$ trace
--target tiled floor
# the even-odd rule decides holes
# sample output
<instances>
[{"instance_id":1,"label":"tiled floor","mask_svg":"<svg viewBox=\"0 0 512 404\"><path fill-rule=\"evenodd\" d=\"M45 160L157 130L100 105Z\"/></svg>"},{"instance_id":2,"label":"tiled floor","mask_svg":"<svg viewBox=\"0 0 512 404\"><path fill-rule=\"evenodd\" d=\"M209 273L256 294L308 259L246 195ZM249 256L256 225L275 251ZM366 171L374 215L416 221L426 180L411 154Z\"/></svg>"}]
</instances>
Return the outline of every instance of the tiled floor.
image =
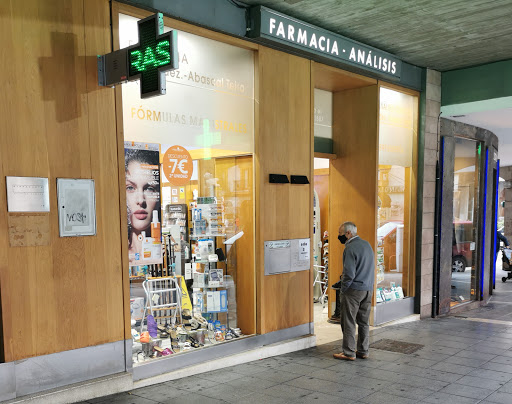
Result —
<instances>
[{"instance_id":1,"label":"tiled floor","mask_svg":"<svg viewBox=\"0 0 512 404\"><path fill-rule=\"evenodd\" d=\"M512 403L512 282L503 284L498 272L497 292L490 306L482 308L456 316L418 321L374 329L371 336L372 342L384 338L421 344L425 347L410 356L376 349L371 350L369 359L346 362L333 359L331 355L339 350L340 341L322 344L314 348L262 360L217 371L144 388L125 393L93 400L89 403L115 403L138 404L175 403L358 403L380 404L435 403L463 404Z\"/></svg>"}]
</instances>

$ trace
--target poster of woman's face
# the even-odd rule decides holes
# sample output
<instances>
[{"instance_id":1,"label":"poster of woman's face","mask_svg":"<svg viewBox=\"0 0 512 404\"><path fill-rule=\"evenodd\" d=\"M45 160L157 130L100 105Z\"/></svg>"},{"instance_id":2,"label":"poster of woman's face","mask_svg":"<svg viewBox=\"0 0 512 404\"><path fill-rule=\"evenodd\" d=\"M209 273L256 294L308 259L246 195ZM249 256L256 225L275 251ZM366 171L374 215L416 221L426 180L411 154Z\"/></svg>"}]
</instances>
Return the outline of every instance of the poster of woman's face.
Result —
<instances>
[{"instance_id":1,"label":"poster of woman's face","mask_svg":"<svg viewBox=\"0 0 512 404\"><path fill-rule=\"evenodd\" d=\"M128 224L128 234L130 261L132 265L150 264L161 263L161 257L155 262L154 257L148 257L148 252L144 253L144 239L151 237L151 224L154 210L160 218L160 178L159 149L158 145L153 145L125 142L125 161L126 193Z\"/></svg>"}]
</instances>

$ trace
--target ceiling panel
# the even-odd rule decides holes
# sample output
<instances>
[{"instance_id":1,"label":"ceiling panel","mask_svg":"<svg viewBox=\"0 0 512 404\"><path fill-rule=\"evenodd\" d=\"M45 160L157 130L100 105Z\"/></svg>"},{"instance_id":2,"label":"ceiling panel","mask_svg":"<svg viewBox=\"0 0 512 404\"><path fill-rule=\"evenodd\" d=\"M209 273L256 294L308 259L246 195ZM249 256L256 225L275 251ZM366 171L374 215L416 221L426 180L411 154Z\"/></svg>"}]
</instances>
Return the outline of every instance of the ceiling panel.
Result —
<instances>
[{"instance_id":1,"label":"ceiling panel","mask_svg":"<svg viewBox=\"0 0 512 404\"><path fill-rule=\"evenodd\" d=\"M456 69L512 58L512 0L434 0L428 1L394 0L243 0L244 4L263 5L291 16L391 53L412 64L441 71Z\"/></svg>"}]
</instances>

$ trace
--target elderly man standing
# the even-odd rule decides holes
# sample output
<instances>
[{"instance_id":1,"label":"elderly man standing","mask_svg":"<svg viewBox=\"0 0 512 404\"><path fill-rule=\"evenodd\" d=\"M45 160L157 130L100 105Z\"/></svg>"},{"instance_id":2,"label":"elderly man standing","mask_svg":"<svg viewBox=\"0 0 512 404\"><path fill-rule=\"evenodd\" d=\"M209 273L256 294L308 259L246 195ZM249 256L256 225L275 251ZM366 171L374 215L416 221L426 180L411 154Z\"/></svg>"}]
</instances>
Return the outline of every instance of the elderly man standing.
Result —
<instances>
[{"instance_id":1,"label":"elderly man standing","mask_svg":"<svg viewBox=\"0 0 512 404\"><path fill-rule=\"evenodd\" d=\"M353 361L357 357L363 359L368 358L369 350L369 320L375 272L374 252L370 244L357 235L357 226L351 222L345 222L340 226L338 240L346 246L343 255L343 272L341 284L341 326L343 335L342 352L333 355L336 359ZM356 348L356 322L358 327L357 351Z\"/></svg>"}]
</instances>

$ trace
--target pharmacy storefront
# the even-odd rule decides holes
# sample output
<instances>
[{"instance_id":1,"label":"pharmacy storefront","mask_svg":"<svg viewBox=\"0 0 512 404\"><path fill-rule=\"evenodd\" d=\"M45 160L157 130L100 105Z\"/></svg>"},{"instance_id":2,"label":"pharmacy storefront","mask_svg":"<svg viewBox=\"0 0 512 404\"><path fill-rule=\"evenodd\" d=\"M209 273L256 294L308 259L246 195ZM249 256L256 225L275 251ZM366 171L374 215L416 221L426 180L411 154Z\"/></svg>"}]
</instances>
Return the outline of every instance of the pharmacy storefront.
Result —
<instances>
[{"instance_id":1,"label":"pharmacy storefront","mask_svg":"<svg viewBox=\"0 0 512 404\"><path fill-rule=\"evenodd\" d=\"M305 306L287 308L293 315L304 317L303 324L294 329L303 335L314 333L308 307L312 304L312 289L308 274L319 260L311 250L312 228L295 236L258 237L255 231L256 208L268 215L263 196L255 187L255 144L264 149L255 128L267 124L256 112L279 85L258 74L266 66L278 66L281 52L272 51L272 58L265 59L264 48L247 42L217 41L189 26L164 18L164 32L172 32L177 61L175 68L165 73L165 94L149 97L144 94L146 68L160 58L158 46L154 55L139 49L142 11L118 5L118 48L136 49L129 54L130 63L140 74L141 80L125 83L117 90L122 112L118 117L124 144L124 173L126 181L127 253L130 306L131 358L135 380L181 367L186 363L214 359L221 352L235 352L259 342L263 335L290 328L276 322L267 328L260 321L272 297L266 294L266 286L273 283L279 294L287 290L294 284L289 271L305 278L300 286L306 293ZM371 242L376 252L377 264L373 322L378 324L412 313L415 293L414 276L415 193L418 110L418 93L383 81L302 59L306 75L310 70L315 90L311 100L292 95L291 103L304 102L307 109L324 112L328 119L315 127L315 150L306 142L305 154L321 153L329 159L329 181L343 185L322 196L332 200L327 233L336 233L340 222L351 220L358 224L361 236ZM297 46L307 56L317 53L323 58L333 57L355 71L373 74L397 81L402 73L402 62L391 55L338 37L264 8L255 8L252 12L253 30L248 34L259 42L277 43L287 49ZM258 172L258 179L273 189L300 190L306 198L310 188L311 170L302 175L279 165L279 155L269 151L257 159L274 167L268 176ZM342 272L340 245L332 243L330 248L321 259L332 280ZM297 243L304 247L304 254L292 259L291 269L276 258ZM349 126L360 120L364 115L372 124L350 133ZM373 144L374 152L361 159L365 144ZM372 176L370 187L361 191L358 184ZM327 289L331 303L329 309L334 310L335 292ZM309 137L309 126L306 121L301 130ZM278 180L290 175L291 184ZM258 306L256 295L265 297ZM264 262L255 263L261 253ZM259 270L264 280L258 284ZM345 153L346 159L335 159ZM353 201L362 198L360 206ZM363 98L370 101L360 105Z\"/></svg>"},{"instance_id":2,"label":"pharmacy storefront","mask_svg":"<svg viewBox=\"0 0 512 404\"><path fill-rule=\"evenodd\" d=\"M244 11L229 5L234 17L211 17L205 24L192 4L182 15L169 3L161 13L181 18L155 17L149 29L140 22L157 13L122 3L99 0L81 11L62 8L69 21L70 37L55 35L42 21L37 31L46 42L31 41L33 71L52 76L40 61L78 53L72 46L86 44L87 62L73 65L92 80L79 81L77 70L59 70L59 76L84 86L77 89L50 85L34 99L34 117L21 111L17 121L36 127L35 120L45 118L48 140L34 131L30 139L37 146L26 161L41 163L41 170L20 169L14 159L9 174L48 178L50 211L43 214L1 212L6 235L13 231L41 231L42 239L22 250L3 237L8 264L0 270L2 309L0 383L9 383L0 401L112 376L118 391L180 377L316 346L314 300L327 295L329 315L335 311L336 293L329 286L341 276L343 247L336 239L340 223L354 221L362 238L369 241L376 253L376 276L372 322L378 324L413 313L418 290L415 251L418 168L418 117L422 70L389 54L260 6ZM56 178L94 180L96 217L96 233L59 237ZM18 261L34 272L29 281L19 275ZM324 286L313 286L319 265L325 270ZM56 16L57 6L37 3L50 16ZM324 158L324 168L316 168L316 158ZM317 217L316 202L327 208ZM24 156L24 147L8 158ZM80 42L68 39L80 32ZM121 50L128 56L124 67ZM94 60L99 53L110 57ZM14 105L24 105L21 96Z\"/></svg>"}]
</instances>

